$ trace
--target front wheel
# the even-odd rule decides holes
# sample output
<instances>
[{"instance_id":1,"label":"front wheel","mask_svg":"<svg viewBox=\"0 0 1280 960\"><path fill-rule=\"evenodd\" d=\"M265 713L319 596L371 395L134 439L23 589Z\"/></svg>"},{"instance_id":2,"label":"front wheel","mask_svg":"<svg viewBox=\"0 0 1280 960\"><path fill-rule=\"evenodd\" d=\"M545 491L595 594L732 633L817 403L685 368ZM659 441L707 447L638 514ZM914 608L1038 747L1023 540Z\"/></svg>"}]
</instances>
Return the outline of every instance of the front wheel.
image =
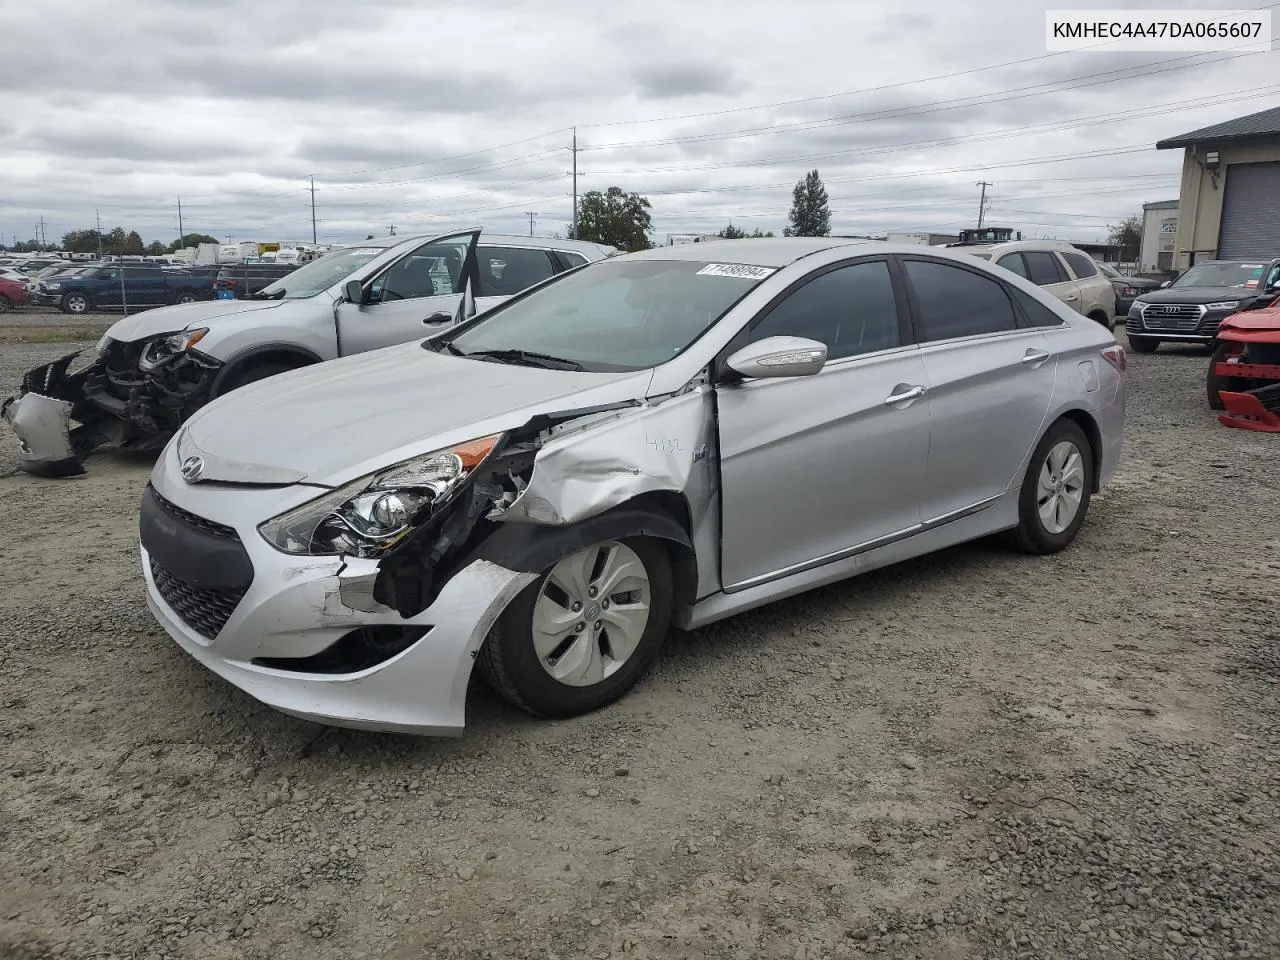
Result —
<instances>
[{"instance_id":1,"label":"front wheel","mask_svg":"<svg viewBox=\"0 0 1280 960\"><path fill-rule=\"evenodd\" d=\"M1049 554L1061 551L1073 541L1086 516L1091 498L1093 478L1093 451L1082 428L1072 420L1060 419L1053 424L1039 443L1029 463L1019 495L1019 525L1007 534L1013 546L1027 553Z\"/></svg>"},{"instance_id":2,"label":"front wheel","mask_svg":"<svg viewBox=\"0 0 1280 960\"><path fill-rule=\"evenodd\" d=\"M1211 410L1221 410L1225 408L1220 395L1227 379L1216 373L1216 364L1224 361L1228 355L1228 344L1222 342L1214 349L1209 362L1206 378L1206 392L1208 405Z\"/></svg>"},{"instance_id":3,"label":"front wheel","mask_svg":"<svg viewBox=\"0 0 1280 960\"><path fill-rule=\"evenodd\" d=\"M188 304L196 302L197 298L195 294L188 292L177 295L174 302L177 304Z\"/></svg>"},{"instance_id":4,"label":"front wheel","mask_svg":"<svg viewBox=\"0 0 1280 960\"><path fill-rule=\"evenodd\" d=\"M75 314L83 314L89 311L92 305L88 296L82 293L70 293L63 296L61 303L61 307L64 312Z\"/></svg>"},{"instance_id":5,"label":"front wheel","mask_svg":"<svg viewBox=\"0 0 1280 960\"><path fill-rule=\"evenodd\" d=\"M562 719L591 712L619 699L634 686L657 653L668 632L673 600L672 568L665 548L651 539L639 538L600 542L562 558L514 599L499 619L479 654L482 675L497 694L532 714Z\"/></svg>"},{"instance_id":6,"label":"front wheel","mask_svg":"<svg viewBox=\"0 0 1280 960\"><path fill-rule=\"evenodd\" d=\"M6 296L0 294L0 314L5 313L12 309L12 304Z\"/></svg>"},{"instance_id":7,"label":"front wheel","mask_svg":"<svg viewBox=\"0 0 1280 960\"><path fill-rule=\"evenodd\" d=\"M302 364L285 361L264 360L254 363L249 363L229 371L227 378L218 388L217 393L220 396L248 384L298 368Z\"/></svg>"},{"instance_id":8,"label":"front wheel","mask_svg":"<svg viewBox=\"0 0 1280 960\"><path fill-rule=\"evenodd\" d=\"M1142 354L1150 354L1155 352L1161 342L1157 339L1145 336L1139 336L1129 335L1128 338L1130 346L1134 352Z\"/></svg>"}]
</instances>

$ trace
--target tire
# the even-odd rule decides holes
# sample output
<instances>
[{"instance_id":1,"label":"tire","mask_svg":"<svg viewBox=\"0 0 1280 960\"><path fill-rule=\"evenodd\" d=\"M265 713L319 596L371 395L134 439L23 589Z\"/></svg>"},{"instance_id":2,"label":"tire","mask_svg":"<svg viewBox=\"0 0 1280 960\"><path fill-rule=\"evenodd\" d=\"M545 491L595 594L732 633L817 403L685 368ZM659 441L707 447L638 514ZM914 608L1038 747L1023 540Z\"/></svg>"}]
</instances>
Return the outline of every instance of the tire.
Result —
<instances>
[{"instance_id":1,"label":"tire","mask_svg":"<svg viewBox=\"0 0 1280 960\"><path fill-rule=\"evenodd\" d=\"M1160 340L1146 336L1139 336L1129 335L1128 338L1130 346L1135 353L1144 354L1151 354L1156 351L1160 343Z\"/></svg>"},{"instance_id":2,"label":"tire","mask_svg":"<svg viewBox=\"0 0 1280 960\"><path fill-rule=\"evenodd\" d=\"M233 390L253 382L295 369L305 364L279 360L275 361L264 361L255 362L251 361L246 364L231 371L225 381L220 385L217 395L221 396Z\"/></svg>"},{"instance_id":3,"label":"tire","mask_svg":"<svg viewBox=\"0 0 1280 960\"><path fill-rule=\"evenodd\" d=\"M86 313L92 308L93 304L88 295L80 292L74 292L63 295L60 305L63 312L78 315Z\"/></svg>"},{"instance_id":4,"label":"tire","mask_svg":"<svg viewBox=\"0 0 1280 960\"><path fill-rule=\"evenodd\" d=\"M187 304L197 302L197 298L195 294L189 292L185 292L176 296L174 302L176 304Z\"/></svg>"},{"instance_id":5,"label":"tire","mask_svg":"<svg viewBox=\"0 0 1280 960\"><path fill-rule=\"evenodd\" d=\"M1065 418L1056 421L1043 436L1030 460L1019 495L1019 525L1007 533L1007 539L1013 547L1027 553L1043 555L1056 553L1066 548L1074 539L1087 514L1092 495L1094 458L1090 443L1082 428L1073 421ZM1072 488L1070 478L1078 474L1078 484L1075 488L1077 505L1069 521L1061 527L1047 525L1041 511L1041 477L1057 490L1068 494ZM1058 493L1058 501L1069 506L1071 498ZM1066 481L1065 488L1056 485L1058 479ZM1054 470L1054 464L1063 464L1065 469ZM1067 520L1067 515L1061 515L1060 520ZM1072 463L1073 455L1079 459ZM1049 462L1052 453L1054 463Z\"/></svg>"},{"instance_id":6,"label":"tire","mask_svg":"<svg viewBox=\"0 0 1280 960\"><path fill-rule=\"evenodd\" d=\"M1095 312L1088 315L1089 318L1100 324L1109 330L1114 330L1114 318L1109 318L1104 314L1100 312Z\"/></svg>"},{"instance_id":7,"label":"tire","mask_svg":"<svg viewBox=\"0 0 1280 960\"><path fill-rule=\"evenodd\" d=\"M499 618L479 653L481 676L498 695L531 714L551 718L566 718L593 712L621 698L637 683L659 650L669 630L673 599L673 574L667 551L659 542L645 537L594 544L558 561L516 597ZM559 586L572 580L573 569L591 570L583 564L603 562L602 580L612 564L631 566L639 562L647 579L648 612L642 628L635 625L630 642L621 627L614 629L604 612L598 621L590 617L592 602L618 598L592 597L581 591L582 614L575 615L569 594ZM574 624L542 645L548 656L540 656L535 646L535 625L538 621ZM631 653L616 664L603 651L616 651L631 644ZM634 577L615 581L640 586ZM600 633L595 633L595 623L605 623ZM537 613L542 608L548 611L546 617ZM586 675L573 678L586 667Z\"/></svg>"},{"instance_id":8,"label":"tire","mask_svg":"<svg viewBox=\"0 0 1280 960\"><path fill-rule=\"evenodd\" d=\"M1208 405L1211 410L1224 410L1224 404L1220 397L1220 393L1224 386L1227 379L1216 374L1215 365L1223 360L1228 354L1228 346L1224 343L1217 346L1212 352L1206 374L1206 394Z\"/></svg>"},{"instance_id":9,"label":"tire","mask_svg":"<svg viewBox=\"0 0 1280 960\"><path fill-rule=\"evenodd\" d=\"M6 313L13 309L13 305L7 297L8 296L0 295L0 314Z\"/></svg>"}]
</instances>

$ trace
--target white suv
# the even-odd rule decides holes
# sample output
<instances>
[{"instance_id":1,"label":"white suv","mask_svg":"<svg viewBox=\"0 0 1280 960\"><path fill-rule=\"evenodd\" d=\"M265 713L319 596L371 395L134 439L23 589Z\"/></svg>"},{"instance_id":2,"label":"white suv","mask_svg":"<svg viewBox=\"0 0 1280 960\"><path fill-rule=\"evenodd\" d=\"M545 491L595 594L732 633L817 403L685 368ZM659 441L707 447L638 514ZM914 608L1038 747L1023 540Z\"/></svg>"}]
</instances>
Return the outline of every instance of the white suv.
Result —
<instances>
[{"instance_id":1,"label":"white suv","mask_svg":"<svg viewBox=\"0 0 1280 960\"><path fill-rule=\"evenodd\" d=\"M1083 315L1095 320L1109 329L1113 329L1116 310L1116 296L1114 286L1088 254L1069 243L1047 240L1025 240L956 249L987 260L1033 282Z\"/></svg>"}]
</instances>

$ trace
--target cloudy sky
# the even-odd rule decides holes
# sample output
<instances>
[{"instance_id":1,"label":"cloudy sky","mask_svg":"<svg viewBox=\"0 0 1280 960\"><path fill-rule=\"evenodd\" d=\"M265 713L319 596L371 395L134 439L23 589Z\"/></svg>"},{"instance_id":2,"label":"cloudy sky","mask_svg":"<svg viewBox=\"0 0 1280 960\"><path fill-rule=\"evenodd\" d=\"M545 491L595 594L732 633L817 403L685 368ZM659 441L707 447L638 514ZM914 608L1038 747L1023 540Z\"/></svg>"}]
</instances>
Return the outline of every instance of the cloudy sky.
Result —
<instances>
[{"instance_id":1,"label":"cloudy sky","mask_svg":"<svg viewBox=\"0 0 1280 960\"><path fill-rule=\"evenodd\" d=\"M49 240L101 220L167 243L177 236L179 196L185 230L238 239L310 240L312 175L319 240L332 242L480 225L492 232L529 232L529 210L538 235L562 234L571 216L571 128L577 128L580 192L615 185L650 197L657 243L672 233L713 232L728 223L781 232L795 180L816 166L829 187L835 233L958 229L976 221L980 179L992 182L988 220L1033 234L1089 241L1146 201L1177 198L1180 154L1153 149L1157 139L1280 104L1277 53L1045 53L1044 10L1065 7L1239 8L1252 5L1205 0L1127 3L917 0L843 4L822 0L651 0L633 7L582 0L268 0L126 0L41 0L0 5L0 235L30 240L42 215Z\"/></svg>"}]
</instances>

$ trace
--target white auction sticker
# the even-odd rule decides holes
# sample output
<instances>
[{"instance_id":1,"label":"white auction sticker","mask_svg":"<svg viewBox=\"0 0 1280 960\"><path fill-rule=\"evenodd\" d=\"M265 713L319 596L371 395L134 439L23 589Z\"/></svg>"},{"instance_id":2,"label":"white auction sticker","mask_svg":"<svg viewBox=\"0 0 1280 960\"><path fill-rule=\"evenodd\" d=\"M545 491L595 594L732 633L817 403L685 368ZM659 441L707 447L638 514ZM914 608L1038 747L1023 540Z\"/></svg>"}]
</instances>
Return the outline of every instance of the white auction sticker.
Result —
<instances>
[{"instance_id":1,"label":"white auction sticker","mask_svg":"<svg viewBox=\"0 0 1280 960\"><path fill-rule=\"evenodd\" d=\"M697 275L729 277L752 280L762 280L775 272L775 268L738 264L719 264L713 263L705 266L697 271Z\"/></svg>"}]
</instances>

